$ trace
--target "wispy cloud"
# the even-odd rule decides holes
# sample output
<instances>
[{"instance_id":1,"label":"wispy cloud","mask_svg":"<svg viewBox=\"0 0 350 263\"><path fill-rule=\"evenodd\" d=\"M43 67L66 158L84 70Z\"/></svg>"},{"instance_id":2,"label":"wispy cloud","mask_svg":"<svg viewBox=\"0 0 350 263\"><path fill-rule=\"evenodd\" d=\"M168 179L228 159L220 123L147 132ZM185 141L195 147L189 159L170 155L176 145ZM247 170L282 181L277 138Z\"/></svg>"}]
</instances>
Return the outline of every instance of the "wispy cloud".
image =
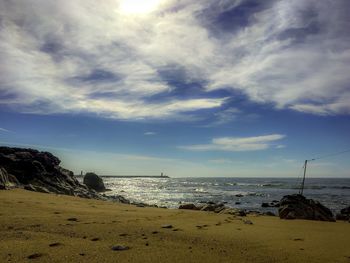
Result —
<instances>
[{"instance_id":1,"label":"wispy cloud","mask_svg":"<svg viewBox=\"0 0 350 263\"><path fill-rule=\"evenodd\" d=\"M56 113L91 113L106 117L121 119L164 119L185 116L190 111L194 112L204 109L220 108L225 102L224 98L211 98L208 91L219 90L239 90L254 102L271 104L275 107L322 115L350 113L350 77L348 70L350 63L350 34L347 26L350 22L348 12L350 4L347 0L331 1L302 0L280 1L216 1L164 0L157 6L158 1L152 1L152 8L147 15L130 12L130 6L125 10L125 1L107 0L100 3L92 0L60 1L0 1L0 8L0 104L6 105L16 111L45 114ZM165 69L174 73L180 67L185 74L172 77L183 84L194 82L200 83L200 91L193 97L174 97L175 85L162 73Z\"/></svg>"},{"instance_id":2,"label":"wispy cloud","mask_svg":"<svg viewBox=\"0 0 350 263\"><path fill-rule=\"evenodd\" d=\"M4 128L0 128L0 132L10 132L10 131Z\"/></svg>"},{"instance_id":3,"label":"wispy cloud","mask_svg":"<svg viewBox=\"0 0 350 263\"><path fill-rule=\"evenodd\" d=\"M264 150L270 148L275 142L280 140L286 137L285 135L277 134L268 135L253 137L224 137L216 138L212 139L211 144L203 144L183 146L179 146L178 148L186 150L195 151L253 151Z\"/></svg>"},{"instance_id":4,"label":"wispy cloud","mask_svg":"<svg viewBox=\"0 0 350 263\"><path fill-rule=\"evenodd\" d=\"M149 136L153 136L157 134L156 132L148 131L149 132L145 132L144 135Z\"/></svg>"}]
</instances>

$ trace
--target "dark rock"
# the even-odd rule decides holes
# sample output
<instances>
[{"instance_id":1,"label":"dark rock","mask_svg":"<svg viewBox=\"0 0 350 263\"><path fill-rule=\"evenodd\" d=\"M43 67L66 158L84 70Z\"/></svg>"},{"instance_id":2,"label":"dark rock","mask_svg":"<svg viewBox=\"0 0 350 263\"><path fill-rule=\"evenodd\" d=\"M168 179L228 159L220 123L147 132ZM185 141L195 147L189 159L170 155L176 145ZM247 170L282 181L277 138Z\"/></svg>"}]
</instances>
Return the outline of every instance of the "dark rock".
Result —
<instances>
[{"instance_id":1,"label":"dark rock","mask_svg":"<svg viewBox=\"0 0 350 263\"><path fill-rule=\"evenodd\" d=\"M59 166L60 160L49 152L42 152L32 149L5 147L0 147L0 188L2 188L5 172L7 173L6 184L6 188L10 185L18 187L22 187L27 190L46 193L52 193L70 195L87 198L92 198L105 200L108 199L100 195L95 191L79 183L71 171L65 169Z\"/></svg>"},{"instance_id":2,"label":"dark rock","mask_svg":"<svg viewBox=\"0 0 350 263\"><path fill-rule=\"evenodd\" d=\"M5 169L0 167L0 190L5 190L10 188L11 184L9 180L8 174L6 170Z\"/></svg>"},{"instance_id":3,"label":"dark rock","mask_svg":"<svg viewBox=\"0 0 350 263\"><path fill-rule=\"evenodd\" d=\"M220 214L228 214L238 216L246 216L246 212L243 210L235 208L231 208L225 207L226 208L221 211L220 210Z\"/></svg>"},{"instance_id":4,"label":"dark rock","mask_svg":"<svg viewBox=\"0 0 350 263\"><path fill-rule=\"evenodd\" d=\"M279 203L280 205L278 212L281 219L304 219L311 220L330 221L334 222L333 214L332 214L331 210L324 206L320 203L311 199L307 199L303 196L299 194L292 195L288 195L283 197Z\"/></svg>"},{"instance_id":5,"label":"dark rock","mask_svg":"<svg viewBox=\"0 0 350 263\"><path fill-rule=\"evenodd\" d=\"M239 216L246 216L247 215L245 211L243 210L239 210L238 213Z\"/></svg>"},{"instance_id":6,"label":"dark rock","mask_svg":"<svg viewBox=\"0 0 350 263\"><path fill-rule=\"evenodd\" d=\"M203 206L200 210L203 211L210 211L218 213L224 209L225 209L224 204L217 204L213 203L215 204L208 204Z\"/></svg>"},{"instance_id":7,"label":"dark rock","mask_svg":"<svg viewBox=\"0 0 350 263\"><path fill-rule=\"evenodd\" d=\"M196 205L191 203L192 204L183 204L179 206L179 209L183 209L194 210L199 210L199 209Z\"/></svg>"},{"instance_id":8,"label":"dark rock","mask_svg":"<svg viewBox=\"0 0 350 263\"><path fill-rule=\"evenodd\" d=\"M275 200L270 203L265 203L267 202L262 203L261 207L267 208L268 207L279 207L279 202L275 202L277 201Z\"/></svg>"},{"instance_id":9,"label":"dark rock","mask_svg":"<svg viewBox=\"0 0 350 263\"><path fill-rule=\"evenodd\" d=\"M273 212L267 211L269 212L265 212L264 215L269 216L276 216Z\"/></svg>"},{"instance_id":10,"label":"dark rock","mask_svg":"<svg viewBox=\"0 0 350 263\"><path fill-rule=\"evenodd\" d=\"M347 207L343 209L341 209L341 214L345 214L349 215L350 213L350 206Z\"/></svg>"},{"instance_id":11,"label":"dark rock","mask_svg":"<svg viewBox=\"0 0 350 263\"><path fill-rule=\"evenodd\" d=\"M113 246L111 249L114 251L123 251L131 249L127 246L117 245L118 246Z\"/></svg>"},{"instance_id":12,"label":"dark rock","mask_svg":"<svg viewBox=\"0 0 350 263\"><path fill-rule=\"evenodd\" d=\"M84 184L91 189L92 189L98 192L102 192L106 190L105 186L103 182L102 178L101 178L97 175L94 173L93 173L90 172L85 174L83 181Z\"/></svg>"},{"instance_id":13,"label":"dark rock","mask_svg":"<svg viewBox=\"0 0 350 263\"><path fill-rule=\"evenodd\" d=\"M339 212L336 216L336 220L343 220L345 221L350 220L350 206L348 207L347 207L343 209L341 209L340 214Z\"/></svg>"},{"instance_id":14,"label":"dark rock","mask_svg":"<svg viewBox=\"0 0 350 263\"><path fill-rule=\"evenodd\" d=\"M36 185L28 184L29 185L25 185L24 188L26 190L45 193L50 193L50 191L44 187Z\"/></svg>"},{"instance_id":15,"label":"dark rock","mask_svg":"<svg viewBox=\"0 0 350 263\"><path fill-rule=\"evenodd\" d=\"M244 224L253 225L253 222L250 220L243 220Z\"/></svg>"},{"instance_id":16,"label":"dark rock","mask_svg":"<svg viewBox=\"0 0 350 263\"><path fill-rule=\"evenodd\" d=\"M173 226L169 224L165 225L162 225L162 228L170 229L174 227Z\"/></svg>"}]
</instances>

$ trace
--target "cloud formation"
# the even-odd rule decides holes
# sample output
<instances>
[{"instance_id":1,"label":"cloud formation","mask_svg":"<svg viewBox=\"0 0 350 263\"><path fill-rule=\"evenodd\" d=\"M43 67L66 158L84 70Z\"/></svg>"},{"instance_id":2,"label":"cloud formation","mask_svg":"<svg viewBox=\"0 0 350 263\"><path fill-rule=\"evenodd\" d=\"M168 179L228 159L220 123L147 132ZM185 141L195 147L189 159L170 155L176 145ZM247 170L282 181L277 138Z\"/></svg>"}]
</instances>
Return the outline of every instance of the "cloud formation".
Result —
<instances>
[{"instance_id":1,"label":"cloud formation","mask_svg":"<svg viewBox=\"0 0 350 263\"><path fill-rule=\"evenodd\" d=\"M185 150L196 151L230 151L234 152L245 151L253 151L264 150L270 148L275 142L285 138L285 135L277 134L268 135L253 137L224 137L216 138L212 139L211 144L205 144L182 146L177 147Z\"/></svg>"},{"instance_id":2,"label":"cloud formation","mask_svg":"<svg viewBox=\"0 0 350 263\"><path fill-rule=\"evenodd\" d=\"M137 120L150 119L183 118L204 109L221 109L227 98L209 96L210 92L217 90L239 91L245 94L252 102L272 104L276 108L287 109L321 115L350 113L350 76L347 71L350 64L349 2L345 0L334 1L300 0L283 1L221 0L213 2L209 0L198 1L182 0L148 0L150 5L137 10L122 0L106 0L98 3L92 0L60 1L46 0L0 1L0 103L17 111L43 114L60 113L90 113L112 118ZM179 86L185 88L192 83L198 83L199 87L193 95L179 90ZM224 112L217 118L226 119Z\"/></svg>"}]
</instances>

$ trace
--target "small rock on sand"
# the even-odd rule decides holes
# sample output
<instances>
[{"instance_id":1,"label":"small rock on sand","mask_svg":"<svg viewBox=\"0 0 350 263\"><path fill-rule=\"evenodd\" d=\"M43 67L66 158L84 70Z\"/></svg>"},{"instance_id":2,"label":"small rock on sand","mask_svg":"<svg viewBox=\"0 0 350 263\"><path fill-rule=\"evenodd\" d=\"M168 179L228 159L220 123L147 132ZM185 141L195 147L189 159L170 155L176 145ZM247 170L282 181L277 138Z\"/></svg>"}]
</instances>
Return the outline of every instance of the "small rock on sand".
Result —
<instances>
[{"instance_id":1,"label":"small rock on sand","mask_svg":"<svg viewBox=\"0 0 350 263\"><path fill-rule=\"evenodd\" d=\"M69 218L66 220L70 221L74 221L75 222L79 220L76 218Z\"/></svg>"},{"instance_id":2,"label":"small rock on sand","mask_svg":"<svg viewBox=\"0 0 350 263\"><path fill-rule=\"evenodd\" d=\"M173 226L169 224L165 224L167 225L162 225L162 228L166 228L169 229L173 228Z\"/></svg>"},{"instance_id":3,"label":"small rock on sand","mask_svg":"<svg viewBox=\"0 0 350 263\"><path fill-rule=\"evenodd\" d=\"M249 220L243 220L244 224L253 225L253 222Z\"/></svg>"},{"instance_id":4,"label":"small rock on sand","mask_svg":"<svg viewBox=\"0 0 350 263\"><path fill-rule=\"evenodd\" d=\"M91 241L97 241L101 239L98 238L92 238Z\"/></svg>"},{"instance_id":5,"label":"small rock on sand","mask_svg":"<svg viewBox=\"0 0 350 263\"><path fill-rule=\"evenodd\" d=\"M113 246L112 249L114 251L122 251L131 249L127 246L117 245L118 246Z\"/></svg>"}]
</instances>

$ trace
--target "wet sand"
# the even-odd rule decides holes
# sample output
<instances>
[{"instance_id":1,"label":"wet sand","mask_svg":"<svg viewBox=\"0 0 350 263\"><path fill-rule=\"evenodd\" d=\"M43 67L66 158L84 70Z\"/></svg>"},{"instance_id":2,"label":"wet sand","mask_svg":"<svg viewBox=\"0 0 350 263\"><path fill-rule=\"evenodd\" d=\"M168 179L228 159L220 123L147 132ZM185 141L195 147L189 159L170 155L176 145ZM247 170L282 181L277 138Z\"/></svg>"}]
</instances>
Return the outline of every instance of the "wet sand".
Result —
<instances>
[{"instance_id":1,"label":"wet sand","mask_svg":"<svg viewBox=\"0 0 350 263\"><path fill-rule=\"evenodd\" d=\"M0 262L350 262L350 222L323 222L300 220L281 220L277 217L259 216L237 217L230 215L221 215L208 212L163 209L143 207L51 194L45 194L16 189L7 191L0 191Z\"/></svg>"}]
</instances>

